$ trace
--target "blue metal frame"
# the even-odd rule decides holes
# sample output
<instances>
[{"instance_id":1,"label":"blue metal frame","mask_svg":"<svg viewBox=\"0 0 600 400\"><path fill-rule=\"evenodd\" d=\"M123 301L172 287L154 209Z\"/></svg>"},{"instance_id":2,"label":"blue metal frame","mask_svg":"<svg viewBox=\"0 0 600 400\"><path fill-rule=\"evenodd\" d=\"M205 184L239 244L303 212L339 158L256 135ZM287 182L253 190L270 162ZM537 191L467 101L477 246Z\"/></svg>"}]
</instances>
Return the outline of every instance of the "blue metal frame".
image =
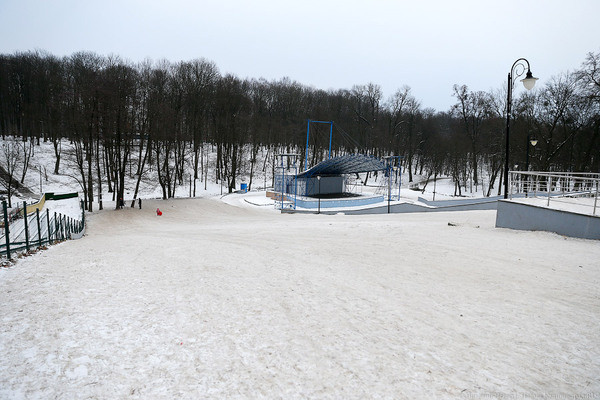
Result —
<instances>
[{"instance_id":1,"label":"blue metal frame","mask_svg":"<svg viewBox=\"0 0 600 400\"><path fill-rule=\"evenodd\" d=\"M310 125L311 123L315 123L330 124L329 148L328 156L329 160L331 158L332 142L332 137L333 121L322 121L312 120L308 119L307 128L307 138L306 142L305 159L305 171L308 170L308 149L309 145Z\"/></svg>"}]
</instances>

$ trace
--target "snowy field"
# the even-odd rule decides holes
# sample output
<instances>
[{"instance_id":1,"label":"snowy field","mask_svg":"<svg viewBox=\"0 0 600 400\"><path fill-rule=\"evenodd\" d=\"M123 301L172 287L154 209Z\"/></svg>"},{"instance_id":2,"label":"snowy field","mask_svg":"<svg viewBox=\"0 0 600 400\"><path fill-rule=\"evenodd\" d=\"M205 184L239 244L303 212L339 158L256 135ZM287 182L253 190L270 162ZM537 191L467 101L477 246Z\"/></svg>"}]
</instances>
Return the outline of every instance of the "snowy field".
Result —
<instances>
[{"instance_id":1,"label":"snowy field","mask_svg":"<svg viewBox=\"0 0 600 400\"><path fill-rule=\"evenodd\" d=\"M64 242L0 270L0 399L94 398L181 399L216 398L344 398L532 398L580 395L600 397L600 246L597 241L567 238L551 233L494 229L496 211L353 216L280 214L269 207L252 206L238 194L223 198L160 201L144 200L143 209L106 210L89 215L87 234L82 240ZM156 217L157 206L164 216Z\"/></svg>"}]
</instances>

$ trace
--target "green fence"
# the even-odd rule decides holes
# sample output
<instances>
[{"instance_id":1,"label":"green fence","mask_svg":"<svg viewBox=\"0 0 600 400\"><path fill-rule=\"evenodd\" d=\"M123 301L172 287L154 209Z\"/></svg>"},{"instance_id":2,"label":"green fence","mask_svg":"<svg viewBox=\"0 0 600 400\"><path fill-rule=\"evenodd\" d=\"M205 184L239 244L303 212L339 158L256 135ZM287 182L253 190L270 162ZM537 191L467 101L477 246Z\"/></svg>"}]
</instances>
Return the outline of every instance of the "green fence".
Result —
<instances>
[{"instance_id":1,"label":"green fence","mask_svg":"<svg viewBox=\"0 0 600 400\"><path fill-rule=\"evenodd\" d=\"M0 225L2 231L0 235L0 256L6 256L9 260L16 254L24 251L28 251L64 240L80 238L83 234L85 229L85 215L82 201L80 202L81 210L81 219L76 219L56 212L50 213L49 209L43 210L37 208L29 214L25 213L29 206L24 201L22 206L8 211L6 201L2 201L2 217ZM68 196L60 199L76 197L71 194L58 196ZM58 199L51 192L52 199ZM46 200L50 199L47 192Z\"/></svg>"},{"instance_id":2,"label":"green fence","mask_svg":"<svg viewBox=\"0 0 600 400\"><path fill-rule=\"evenodd\" d=\"M78 197L79 194L76 192L72 193L56 194L52 192L47 192L46 194L45 192L46 200L61 200Z\"/></svg>"}]
</instances>

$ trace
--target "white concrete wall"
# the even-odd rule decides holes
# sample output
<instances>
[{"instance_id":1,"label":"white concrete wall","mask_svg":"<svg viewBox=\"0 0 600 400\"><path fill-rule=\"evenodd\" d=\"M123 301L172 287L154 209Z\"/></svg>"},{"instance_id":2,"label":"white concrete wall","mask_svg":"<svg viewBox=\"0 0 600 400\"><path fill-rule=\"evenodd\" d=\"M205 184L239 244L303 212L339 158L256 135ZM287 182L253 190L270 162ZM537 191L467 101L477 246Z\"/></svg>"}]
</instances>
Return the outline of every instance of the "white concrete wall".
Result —
<instances>
[{"instance_id":1,"label":"white concrete wall","mask_svg":"<svg viewBox=\"0 0 600 400\"><path fill-rule=\"evenodd\" d=\"M600 239L600 216L594 216L575 213L520 203L512 202L508 200L498 200L497 210L496 227L508 228L512 229L536 231L536 230L554 232L566 236L590 239Z\"/></svg>"}]
</instances>

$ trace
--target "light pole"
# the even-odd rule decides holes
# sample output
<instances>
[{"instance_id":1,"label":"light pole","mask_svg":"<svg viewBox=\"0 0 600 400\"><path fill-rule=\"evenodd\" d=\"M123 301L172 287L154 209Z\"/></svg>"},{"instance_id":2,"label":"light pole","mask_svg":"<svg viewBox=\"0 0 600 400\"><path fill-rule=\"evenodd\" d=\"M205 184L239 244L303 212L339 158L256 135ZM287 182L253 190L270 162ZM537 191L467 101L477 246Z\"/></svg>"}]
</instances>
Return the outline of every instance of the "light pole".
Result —
<instances>
[{"instance_id":1,"label":"light pole","mask_svg":"<svg viewBox=\"0 0 600 400\"><path fill-rule=\"evenodd\" d=\"M504 172L504 184L505 188L504 193L504 199L508 199L509 152L509 142L510 120L512 101L513 79L520 77L525 71L525 67L527 70L526 77L521 81L526 89L530 90L534 87L535 83L538 79L533 76L530 70L530 63L524 58L519 58L514 62L508 75L507 94L507 106L506 129L505 167ZM514 70L518 65L521 69Z\"/></svg>"},{"instance_id":2,"label":"light pole","mask_svg":"<svg viewBox=\"0 0 600 400\"><path fill-rule=\"evenodd\" d=\"M530 138L530 134L528 132L527 137L526 157L526 166L525 170L528 171L529 171L529 147L530 145L534 147L536 146L538 141L534 138Z\"/></svg>"},{"instance_id":3,"label":"light pole","mask_svg":"<svg viewBox=\"0 0 600 400\"><path fill-rule=\"evenodd\" d=\"M538 141L534 138L530 138L530 134L529 131L527 135L526 152L526 165L525 169L527 173L529 170L529 146L531 143L531 146L535 147ZM529 175L526 175L527 183L526 181L525 190L526 197L528 197L528 193L529 185L531 180Z\"/></svg>"},{"instance_id":4,"label":"light pole","mask_svg":"<svg viewBox=\"0 0 600 400\"><path fill-rule=\"evenodd\" d=\"M318 214L320 214L321 195L321 186L320 184L321 178L320 174L318 177L317 175L318 185Z\"/></svg>"}]
</instances>

